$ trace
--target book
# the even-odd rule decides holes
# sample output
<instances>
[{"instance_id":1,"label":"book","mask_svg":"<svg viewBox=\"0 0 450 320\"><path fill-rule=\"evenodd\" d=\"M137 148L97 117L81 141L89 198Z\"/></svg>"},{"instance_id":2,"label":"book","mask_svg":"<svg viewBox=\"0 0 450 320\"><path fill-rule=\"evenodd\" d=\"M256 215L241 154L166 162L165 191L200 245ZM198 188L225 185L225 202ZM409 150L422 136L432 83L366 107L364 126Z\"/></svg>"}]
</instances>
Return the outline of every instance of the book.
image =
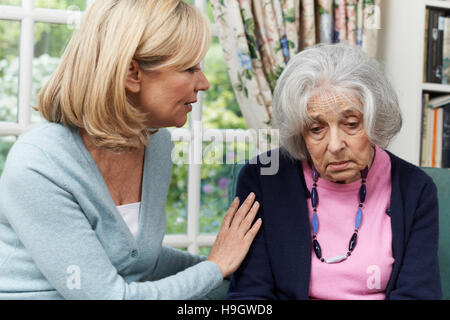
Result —
<instances>
[{"instance_id":1,"label":"book","mask_svg":"<svg viewBox=\"0 0 450 320\"><path fill-rule=\"evenodd\" d=\"M425 16L425 21L424 40L424 46L423 75L423 82L428 82L427 73L427 66L428 56L427 58L428 50L428 42L429 22L429 9L430 8L426 7Z\"/></svg>"},{"instance_id":2,"label":"book","mask_svg":"<svg viewBox=\"0 0 450 320\"><path fill-rule=\"evenodd\" d=\"M429 93L424 93L422 97L422 118L421 135L420 158L420 165L423 166L429 166L429 164L427 160L427 156L429 152L428 147L427 141L428 135L428 116L429 110L428 106L429 100Z\"/></svg>"},{"instance_id":3,"label":"book","mask_svg":"<svg viewBox=\"0 0 450 320\"><path fill-rule=\"evenodd\" d=\"M442 161L441 166L444 168L450 168L450 104L444 107L443 108L443 117L442 138Z\"/></svg>"},{"instance_id":4,"label":"book","mask_svg":"<svg viewBox=\"0 0 450 320\"><path fill-rule=\"evenodd\" d=\"M423 135L422 140L423 146L422 150L423 154L422 157L423 161L422 166L431 167L433 166L433 154L435 151L435 141L433 141L435 132L434 129L434 114L433 109L429 108L429 104L430 94L426 94L429 96L425 98L423 122Z\"/></svg>"},{"instance_id":5,"label":"book","mask_svg":"<svg viewBox=\"0 0 450 320\"><path fill-rule=\"evenodd\" d=\"M438 34L437 26L438 20L438 11L431 7L428 11L429 16L428 19L427 55L427 82L434 83L435 79L433 71L436 65L436 57Z\"/></svg>"},{"instance_id":6,"label":"book","mask_svg":"<svg viewBox=\"0 0 450 320\"><path fill-rule=\"evenodd\" d=\"M433 167L442 167L442 147L443 119L443 113L444 109L443 107L435 109L432 109L435 116L433 128L435 130L435 134L433 138L434 145L433 154L434 158L434 162L432 164Z\"/></svg>"},{"instance_id":7,"label":"book","mask_svg":"<svg viewBox=\"0 0 450 320\"><path fill-rule=\"evenodd\" d=\"M444 142L444 111L445 107L450 106L450 102L439 107L432 108L430 107L432 102L438 100L442 100L443 102L442 96L432 96L428 93L424 93L423 98L421 138L420 159L420 165L426 167L440 167L443 165L443 150L448 146ZM445 156L444 161L446 161Z\"/></svg>"},{"instance_id":8,"label":"book","mask_svg":"<svg viewBox=\"0 0 450 320\"><path fill-rule=\"evenodd\" d=\"M443 40L444 34L445 18L446 12L443 10L431 8L428 11L428 25L427 48L427 67L426 78L427 82L434 83L442 83L443 47Z\"/></svg>"},{"instance_id":9,"label":"book","mask_svg":"<svg viewBox=\"0 0 450 320\"><path fill-rule=\"evenodd\" d=\"M442 78L442 83L445 84L449 84L450 82L450 17L445 17L444 27L443 42L443 57Z\"/></svg>"},{"instance_id":10,"label":"book","mask_svg":"<svg viewBox=\"0 0 450 320\"><path fill-rule=\"evenodd\" d=\"M446 105L450 103L450 95L441 95L443 96L438 96L433 98L428 101L428 107L431 108L438 108L442 106Z\"/></svg>"},{"instance_id":11,"label":"book","mask_svg":"<svg viewBox=\"0 0 450 320\"><path fill-rule=\"evenodd\" d=\"M436 53L436 65L434 70L435 82L438 83L442 83L442 79L443 59L443 38L445 23L445 19L446 11L441 10L439 11L438 12L438 35Z\"/></svg>"}]
</instances>

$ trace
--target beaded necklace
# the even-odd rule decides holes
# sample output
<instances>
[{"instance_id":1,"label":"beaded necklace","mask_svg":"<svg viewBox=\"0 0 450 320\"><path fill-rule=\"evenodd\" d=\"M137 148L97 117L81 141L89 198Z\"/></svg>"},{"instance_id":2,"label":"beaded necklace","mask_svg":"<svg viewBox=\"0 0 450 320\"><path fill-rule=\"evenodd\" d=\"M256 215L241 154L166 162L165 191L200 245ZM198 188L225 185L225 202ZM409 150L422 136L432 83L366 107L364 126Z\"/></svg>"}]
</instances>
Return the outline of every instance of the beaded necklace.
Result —
<instances>
[{"instance_id":1,"label":"beaded necklace","mask_svg":"<svg viewBox=\"0 0 450 320\"><path fill-rule=\"evenodd\" d=\"M343 261L347 259L355 248L357 243L357 239L358 231L360 227L362 219L362 209L366 196L366 180L368 172L368 167L367 167L361 171L362 183L359 192L359 197L360 201L357 213L356 212L355 227L354 232L350 240L348 249L347 253L343 255L339 255L331 258L325 259L322 257L321 248L317 239L317 235L319 226L317 211L317 206L319 201L317 189L317 183L319 176L319 174L313 164L312 166L312 172L313 186L311 190L311 199L313 210L312 224L313 236L313 241L312 243L313 249L317 257L321 262L332 263L338 263Z\"/></svg>"}]
</instances>

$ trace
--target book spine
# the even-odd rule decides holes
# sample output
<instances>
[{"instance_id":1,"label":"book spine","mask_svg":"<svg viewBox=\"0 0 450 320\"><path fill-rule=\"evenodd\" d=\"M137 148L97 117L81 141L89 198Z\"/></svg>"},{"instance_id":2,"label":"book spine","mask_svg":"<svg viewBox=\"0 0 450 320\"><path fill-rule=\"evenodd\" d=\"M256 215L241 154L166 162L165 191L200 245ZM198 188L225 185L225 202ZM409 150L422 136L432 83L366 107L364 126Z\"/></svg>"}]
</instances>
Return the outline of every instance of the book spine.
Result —
<instances>
[{"instance_id":1,"label":"book spine","mask_svg":"<svg viewBox=\"0 0 450 320\"><path fill-rule=\"evenodd\" d=\"M429 24L428 43L427 66L427 80L432 83L436 82L435 76L436 62L437 45L438 35L438 17L439 11L434 9L429 9Z\"/></svg>"},{"instance_id":2,"label":"book spine","mask_svg":"<svg viewBox=\"0 0 450 320\"><path fill-rule=\"evenodd\" d=\"M436 138L436 167L442 167L442 148L443 120L443 109L442 107L437 109L437 116L436 127L437 125L436 131L437 129Z\"/></svg>"},{"instance_id":3,"label":"book spine","mask_svg":"<svg viewBox=\"0 0 450 320\"><path fill-rule=\"evenodd\" d=\"M443 126L442 133L442 167L445 168L450 168L450 104L444 107L443 108L443 123L442 128Z\"/></svg>"},{"instance_id":4,"label":"book spine","mask_svg":"<svg viewBox=\"0 0 450 320\"><path fill-rule=\"evenodd\" d=\"M420 129L420 135L421 139L420 148L420 165L424 167L425 166L426 158L426 152L427 148L426 144L427 126L427 111L429 95L428 93L424 93L422 96L422 125Z\"/></svg>"},{"instance_id":5,"label":"book spine","mask_svg":"<svg viewBox=\"0 0 450 320\"><path fill-rule=\"evenodd\" d=\"M424 166L431 167L432 165L432 155L433 135L433 109L431 109L428 104L426 110L427 115L426 142L426 165Z\"/></svg>"},{"instance_id":6,"label":"book spine","mask_svg":"<svg viewBox=\"0 0 450 320\"><path fill-rule=\"evenodd\" d=\"M428 166L427 163L427 136L428 108L429 94L424 92L423 97L422 119L421 136L421 144L420 153L421 151L420 164L422 166Z\"/></svg>"},{"instance_id":7,"label":"book spine","mask_svg":"<svg viewBox=\"0 0 450 320\"><path fill-rule=\"evenodd\" d=\"M424 40L424 54L423 73L423 82L428 82L427 73L427 63L428 43L429 23L429 9L427 6L425 16L425 21Z\"/></svg>"},{"instance_id":8,"label":"book spine","mask_svg":"<svg viewBox=\"0 0 450 320\"><path fill-rule=\"evenodd\" d=\"M438 37L436 47L436 65L434 70L435 76L435 82L440 83L442 83L442 79L443 57L443 38L445 23L445 16L446 12L444 11L439 11L438 16L438 24L437 22L438 28Z\"/></svg>"},{"instance_id":9,"label":"book spine","mask_svg":"<svg viewBox=\"0 0 450 320\"><path fill-rule=\"evenodd\" d=\"M443 60L442 79L442 83L446 84L450 84L450 17L446 17L445 20L444 30L443 41Z\"/></svg>"},{"instance_id":10,"label":"book spine","mask_svg":"<svg viewBox=\"0 0 450 320\"><path fill-rule=\"evenodd\" d=\"M432 121L433 125L432 130L432 138L431 157L431 167L436 167L436 162L437 142L437 129L438 113L438 109L432 109L432 115L433 119Z\"/></svg>"}]
</instances>

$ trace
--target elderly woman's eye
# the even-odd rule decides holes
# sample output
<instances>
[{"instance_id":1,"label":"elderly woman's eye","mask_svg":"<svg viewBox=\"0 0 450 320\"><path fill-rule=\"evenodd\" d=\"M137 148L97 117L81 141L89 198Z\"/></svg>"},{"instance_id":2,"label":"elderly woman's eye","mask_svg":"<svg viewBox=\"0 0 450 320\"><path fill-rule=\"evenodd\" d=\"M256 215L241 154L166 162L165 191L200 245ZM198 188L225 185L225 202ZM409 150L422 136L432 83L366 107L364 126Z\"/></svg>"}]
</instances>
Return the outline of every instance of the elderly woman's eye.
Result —
<instances>
[{"instance_id":1,"label":"elderly woman's eye","mask_svg":"<svg viewBox=\"0 0 450 320\"><path fill-rule=\"evenodd\" d=\"M348 122L347 125L349 128L357 128L359 126L359 122Z\"/></svg>"},{"instance_id":2,"label":"elderly woman's eye","mask_svg":"<svg viewBox=\"0 0 450 320\"><path fill-rule=\"evenodd\" d=\"M316 134L321 132L322 128L323 127L317 126L312 127L310 128L310 132L314 133Z\"/></svg>"}]
</instances>

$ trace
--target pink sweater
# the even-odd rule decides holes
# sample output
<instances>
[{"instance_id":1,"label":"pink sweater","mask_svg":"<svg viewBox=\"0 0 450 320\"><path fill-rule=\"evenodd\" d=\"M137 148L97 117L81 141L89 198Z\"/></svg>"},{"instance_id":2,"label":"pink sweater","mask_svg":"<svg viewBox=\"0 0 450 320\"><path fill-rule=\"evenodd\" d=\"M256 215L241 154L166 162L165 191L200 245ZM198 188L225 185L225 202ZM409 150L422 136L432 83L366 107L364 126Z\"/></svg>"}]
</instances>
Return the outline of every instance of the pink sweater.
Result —
<instances>
[{"instance_id":1,"label":"pink sweater","mask_svg":"<svg viewBox=\"0 0 450 320\"><path fill-rule=\"evenodd\" d=\"M355 249L347 260L336 264L328 264L320 261L311 249L312 258L309 294L311 299L331 299L335 300L354 299L384 299L386 287L390 277L394 260L392 252L392 234L390 217L385 213L389 206L391 190L391 165L389 155L381 149L376 147L375 159L369 171L366 184L367 188L367 194L363 209L363 216L361 226L358 233L358 241ZM322 255L325 259L344 254L348 251L348 245L354 230L356 214L359 202L359 189L361 185L361 180L346 184L339 184L327 181L319 178L317 185L319 200L317 209L319 220L319 227L317 238L322 250ZM312 185L311 170L307 162L302 162L307 188L311 191ZM308 201L309 217L311 222L313 212L310 198Z\"/></svg>"}]
</instances>

